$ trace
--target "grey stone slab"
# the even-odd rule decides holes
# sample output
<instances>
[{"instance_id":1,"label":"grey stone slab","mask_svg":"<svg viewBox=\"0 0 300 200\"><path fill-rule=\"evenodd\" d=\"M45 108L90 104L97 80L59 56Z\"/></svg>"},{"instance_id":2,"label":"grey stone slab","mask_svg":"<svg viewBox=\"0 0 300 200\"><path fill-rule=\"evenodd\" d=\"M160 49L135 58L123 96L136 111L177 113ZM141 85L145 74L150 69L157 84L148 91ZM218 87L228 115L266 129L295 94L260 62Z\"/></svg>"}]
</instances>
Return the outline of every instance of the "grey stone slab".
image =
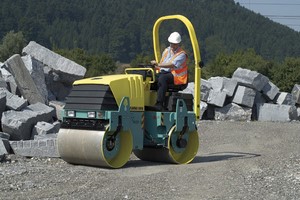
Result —
<instances>
[{"instance_id":1,"label":"grey stone slab","mask_svg":"<svg viewBox=\"0 0 300 200\"><path fill-rule=\"evenodd\" d=\"M280 91L278 87L270 81L264 86L263 90L262 88L262 93L266 96L268 100L274 100L274 99L276 96Z\"/></svg>"},{"instance_id":2,"label":"grey stone slab","mask_svg":"<svg viewBox=\"0 0 300 200\"><path fill-rule=\"evenodd\" d=\"M201 101L200 104L200 119L202 119L204 113L207 109L208 108L208 104L205 102Z\"/></svg>"},{"instance_id":3,"label":"grey stone slab","mask_svg":"<svg viewBox=\"0 0 300 200\"><path fill-rule=\"evenodd\" d=\"M211 83L204 79L201 79L201 83L200 92L201 92L200 97L202 101L207 102L208 100L209 95L211 90L212 90L212 87Z\"/></svg>"},{"instance_id":4,"label":"grey stone slab","mask_svg":"<svg viewBox=\"0 0 300 200\"><path fill-rule=\"evenodd\" d=\"M35 112L29 111L14 111L10 110L10 111L3 112L1 121L2 131L7 133L10 134L10 140L27 140L31 138L31 134L33 126L36 124L37 119L37 115Z\"/></svg>"},{"instance_id":5,"label":"grey stone slab","mask_svg":"<svg viewBox=\"0 0 300 200\"><path fill-rule=\"evenodd\" d=\"M40 121L51 122L54 120L52 119L56 116L54 108L38 102L39 103L37 103L30 105L23 109L23 111L31 111L36 113L38 120L36 122Z\"/></svg>"},{"instance_id":6,"label":"grey stone slab","mask_svg":"<svg viewBox=\"0 0 300 200\"><path fill-rule=\"evenodd\" d=\"M0 78L0 88L4 88L8 89L8 86L5 80L1 75ZM1 71L0 70L0 72L1 72Z\"/></svg>"},{"instance_id":7,"label":"grey stone slab","mask_svg":"<svg viewBox=\"0 0 300 200\"><path fill-rule=\"evenodd\" d=\"M0 90L0 120L2 116L3 111L4 112L6 108L6 92Z\"/></svg>"},{"instance_id":8,"label":"grey stone slab","mask_svg":"<svg viewBox=\"0 0 300 200\"><path fill-rule=\"evenodd\" d=\"M237 81L239 85L243 85L254 89L261 92L264 87L269 81L269 79L265 76L255 71L247 70L249 69L238 68L234 73L232 76L232 79Z\"/></svg>"},{"instance_id":9,"label":"grey stone slab","mask_svg":"<svg viewBox=\"0 0 300 200\"><path fill-rule=\"evenodd\" d=\"M40 61L51 68L59 75L60 79L61 82L65 82L69 84L71 84L76 80L83 78L86 72L86 69L82 66L76 63L75 62L63 57L60 55L48 49L33 41L32 41L22 50L23 54L28 55L30 55L35 58L35 59Z\"/></svg>"},{"instance_id":10,"label":"grey stone slab","mask_svg":"<svg viewBox=\"0 0 300 200\"><path fill-rule=\"evenodd\" d=\"M10 139L10 135L8 133L0 132L0 138L9 140Z\"/></svg>"},{"instance_id":11,"label":"grey stone slab","mask_svg":"<svg viewBox=\"0 0 300 200\"><path fill-rule=\"evenodd\" d=\"M65 105L65 102L57 101L50 101L49 104L49 106L54 108L55 109L56 117L57 119L62 121L62 118L64 110L63 109Z\"/></svg>"},{"instance_id":12,"label":"grey stone slab","mask_svg":"<svg viewBox=\"0 0 300 200\"><path fill-rule=\"evenodd\" d=\"M31 136L32 138L30 139L34 139L36 135L44 135L54 133L58 133L59 129L59 127L54 125L50 123L44 122L40 121L42 122L37 122L37 123L34 127L32 131L32 136Z\"/></svg>"},{"instance_id":13,"label":"grey stone slab","mask_svg":"<svg viewBox=\"0 0 300 200\"><path fill-rule=\"evenodd\" d=\"M182 91L178 91L181 93L185 93L194 95L194 86L195 88L194 82L189 82L187 88Z\"/></svg>"},{"instance_id":14,"label":"grey stone slab","mask_svg":"<svg viewBox=\"0 0 300 200\"><path fill-rule=\"evenodd\" d=\"M7 87L6 87L12 94L17 95L21 95L16 83L15 79L12 74L7 70L9 70L7 66L5 65L4 65L0 67L0 69L2 76L5 81L7 85Z\"/></svg>"},{"instance_id":15,"label":"grey stone slab","mask_svg":"<svg viewBox=\"0 0 300 200\"><path fill-rule=\"evenodd\" d=\"M48 92L47 87L45 82L44 67L43 63L35 59L29 55L21 57L23 61L33 80L38 90L47 105L48 99Z\"/></svg>"},{"instance_id":16,"label":"grey stone slab","mask_svg":"<svg viewBox=\"0 0 300 200\"><path fill-rule=\"evenodd\" d=\"M28 104L27 100L24 99L19 97L18 96L11 93L6 89L4 88L0 88L0 93L2 93L2 96L5 92L6 100L6 106L7 110L12 110L19 111L26 107Z\"/></svg>"},{"instance_id":17,"label":"grey stone slab","mask_svg":"<svg viewBox=\"0 0 300 200\"><path fill-rule=\"evenodd\" d=\"M299 84L295 84L293 88L291 93L293 98L293 100L296 104L300 105L300 86Z\"/></svg>"},{"instance_id":18,"label":"grey stone slab","mask_svg":"<svg viewBox=\"0 0 300 200\"><path fill-rule=\"evenodd\" d=\"M219 120L223 121L225 120L238 121L249 121L251 120L252 110L251 108L244 108L234 103L231 103L221 108L215 108L215 120Z\"/></svg>"},{"instance_id":19,"label":"grey stone slab","mask_svg":"<svg viewBox=\"0 0 300 200\"><path fill-rule=\"evenodd\" d=\"M261 104L257 105L257 109L258 121L269 121L282 122L286 122L297 119L297 109L295 106L289 105L280 105L276 104L264 103L265 104Z\"/></svg>"},{"instance_id":20,"label":"grey stone slab","mask_svg":"<svg viewBox=\"0 0 300 200\"><path fill-rule=\"evenodd\" d=\"M47 138L43 139L36 140L16 141L10 141L10 144L13 151L16 155L19 155L27 157L60 157L58 152L57 145L57 139L55 138Z\"/></svg>"},{"instance_id":21,"label":"grey stone slab","mask_svg":"<svg viewBox=\"0 0 300 200\"><path fill-rule=\"evenodd\" d=\"M5 154L9 154L10 152L10 145L7 139L0 138L0 156L4 155Z\"/></svg>"},{"instance_id":22,"label":"grey stone slab","mask_svg":"<svg viewBox=\"0 0 300 200\"><path fill-rule=\"evenodd\" d=\"M57 138L57 133L49 133L51 134L41 135L36 135L34 136L34 140L38 140L52 138Z\"/></svg>"},{"instance_id":23,"label":"grey stone slab","mask_svg":"<svg viewBox=\"0 0 300 200\"><path fill-rule=\"evenodd\" d=\"M54 112L54 108L45 105L41 103L37 103L27 107L21 111L14 111L10 110L3 113L1 121L2 131L7 133L11 135L11 140L29 140L31 137L32 130L34 126L39 121L52 122L53 120Z\"/></svg>"},{"instance_id":24,"label":"grey stone slab","mask_svg":"<svg viewBox=\"0 0 300 200\"><path fill-rule=\"evenodd\" d=\"M234 93L237 86L237 81L226 77L211 77L211 78L207 80L211 83L213 91L214 90L224 91L227 95L229 97L233 96Z\"/></svg>"},{"instance_id":25,"label":"grey stone slab","mask_svg":"<svg viewBox=\"0 0 300 200\"><path fill-rule=\"evenodd\" d=\"M295 105L295 102L293 98L292 94L285 92L280 92L275 98L274 100L277 104L282 105Z\"/></svg>"},{"instance_id":26,"label":"grey stone slab","mask_svg":"<svg viewBox=\"0 0 300 200\"><path fill-rule=\"evenodd\" d=\"M246 107L252 108L254 103L254 100L256 95L256 91L254 89L243 86L238 86L237 91L236 91L233 99L232 102L243 106L248 106Z\"/></svg>"},{"instance_id":27,"label":"grey stone slab","mask_svg":"<svg viewBox=\"0 0 300 200\"><path fill-rule=\"evenodd\" d=\"M209 96L207 100L207 103L213 105L220 107L223 107L224 104L226 99L226 93L223 91L219 91L211 90L209 94Z\"/></svg>"},{"instance_id":28,"label":"grey stone slab","mask_svg":"<svg viewBox=\"0 0 300 200\"><path fill-rule=\"evenodd\" d=\"M6 61L6 64L13 75L20 91L22 96L26 99L27 99L30 104L33 104L38 102L45 103L45 101L40 93L37 88L25 65L20 56L21 55L15 54Z\"/></svg>"},{"instance_id":29,"label":"grey stone slab","mask_svg":"<svg viewBox=\"0 0 300 200\"><path fill-rule=\"evenodd\" d=\"M300 107L298 108L297 109L297 116L298 114L297 120L300 120Z\"/></svg>"}]
</instances>

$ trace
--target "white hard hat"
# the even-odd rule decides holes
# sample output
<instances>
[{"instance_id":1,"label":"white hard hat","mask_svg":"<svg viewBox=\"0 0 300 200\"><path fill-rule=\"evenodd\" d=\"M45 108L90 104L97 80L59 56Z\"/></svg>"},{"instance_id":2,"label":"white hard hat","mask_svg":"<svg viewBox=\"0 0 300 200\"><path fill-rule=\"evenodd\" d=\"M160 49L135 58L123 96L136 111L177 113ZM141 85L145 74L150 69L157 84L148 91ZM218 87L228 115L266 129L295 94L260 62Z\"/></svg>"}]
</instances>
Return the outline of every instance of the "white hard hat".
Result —
<instances>
[{"instance_id":1,"label":"white hard hat","mask_svg":"<svg viewBox=\"0 0 300 200\"><path fill-rule=\"evenodd\" d=\"M181 35L177 32L173 32L173 34L172 32L168 38L168 40L170 43L177 44L181 42Z\"/></svg>"}]
</instances>

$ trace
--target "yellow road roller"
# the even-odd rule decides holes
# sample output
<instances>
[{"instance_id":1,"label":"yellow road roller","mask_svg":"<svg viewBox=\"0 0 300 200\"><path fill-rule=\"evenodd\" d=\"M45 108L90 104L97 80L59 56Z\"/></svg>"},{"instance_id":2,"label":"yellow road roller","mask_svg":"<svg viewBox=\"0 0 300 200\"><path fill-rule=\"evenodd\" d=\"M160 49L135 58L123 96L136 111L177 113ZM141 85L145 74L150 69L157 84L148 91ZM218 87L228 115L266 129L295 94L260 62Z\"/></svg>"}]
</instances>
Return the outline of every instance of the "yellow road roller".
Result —
<instances>
[{"instance_id":1,"label":"yellow road roller","mask_svg":"<svg viewBox=\"0 0 300 200\"><path fill-rule=\"evenodd\" d=\"M187 85L170 85L165 102L166 109L157 112L154 106L156 101L157 93L153 86L156 82L156 70L150 65L145 65L135 68L127 68L123 74L100 76L74 81L72 90L67 98L63 113L62 125L57 137L58 149L61 158L69 163L75 164L97 166L111 168L120 168L127 163L132 152L141 160L183 164L191 162L197 154L199 143L196 121L199 120L200 106L200 54L199 47L194 29L190 21L182 15L171 15L159 18L155 23L153 29L153 40L155 59L159 62L161 55L159 41L159 28L162 21L169 20L179 20L185 24L189 34L194 54L195 66L195 85L194 94L179 93Z\"/></svg>"}]
</instances>

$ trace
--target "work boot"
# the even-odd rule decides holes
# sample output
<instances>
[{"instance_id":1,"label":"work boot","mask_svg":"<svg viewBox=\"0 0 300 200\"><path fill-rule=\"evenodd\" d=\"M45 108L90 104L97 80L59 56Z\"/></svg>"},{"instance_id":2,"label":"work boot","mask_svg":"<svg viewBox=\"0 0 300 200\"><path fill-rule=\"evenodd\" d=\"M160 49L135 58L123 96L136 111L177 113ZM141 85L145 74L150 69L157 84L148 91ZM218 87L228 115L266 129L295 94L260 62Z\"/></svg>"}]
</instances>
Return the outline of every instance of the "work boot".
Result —
<instances>
[{"instance_id":1,"label":"work boot","mask_svg":"<svg viewBox=\"0 0 300 200\"><path fill-rule=\"evenodd\" d=\"M162 111L163 110L163 106L162 103L158 102L157 102L154 107L156 111Z\"/></svg>"}]
</instances>

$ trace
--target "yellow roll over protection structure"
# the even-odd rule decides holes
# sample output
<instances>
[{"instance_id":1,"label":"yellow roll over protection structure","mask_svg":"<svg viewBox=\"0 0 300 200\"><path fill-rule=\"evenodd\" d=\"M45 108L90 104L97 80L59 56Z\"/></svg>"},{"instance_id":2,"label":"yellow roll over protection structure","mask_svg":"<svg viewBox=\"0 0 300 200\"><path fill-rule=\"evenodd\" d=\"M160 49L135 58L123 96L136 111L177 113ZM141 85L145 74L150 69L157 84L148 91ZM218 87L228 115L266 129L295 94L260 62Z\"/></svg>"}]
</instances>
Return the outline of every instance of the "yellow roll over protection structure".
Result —
<instances>
[{"instance_id":1,"label":"yellow roll over protection structure","mask_svg":"<svg viewBox=\"0 0 300 200\"><path fill-rule=\"evenodd\" d=\"M153 39L155 59L159 62L161 54L159 43L159 28L162 21L174 19L182 21L186 26L190 36L193 48L195 61L195 91L194 96L190 94L178 93L183 87L177 87L170 86L166 99L164 110L156 110L154 106L157 95L155 87L156 81L156 73L152 65L142 65L137 68L126 68L125 74L121 74L93 77L75 81L71 92L67 98L64 109L62 125L57 137L58 149L60 155L62 159L69 163L114 168L119 168L125 165L128 161L132 152L139 158L143 160L181 164L185 164L191 162L197 154L199 145L199 140L196 122L199 118L200 108L200 53L195 31L190 21L185 17L181 15L172 15L159 18L154 25L153 30Z\"/></svg>"}]
</instances>

